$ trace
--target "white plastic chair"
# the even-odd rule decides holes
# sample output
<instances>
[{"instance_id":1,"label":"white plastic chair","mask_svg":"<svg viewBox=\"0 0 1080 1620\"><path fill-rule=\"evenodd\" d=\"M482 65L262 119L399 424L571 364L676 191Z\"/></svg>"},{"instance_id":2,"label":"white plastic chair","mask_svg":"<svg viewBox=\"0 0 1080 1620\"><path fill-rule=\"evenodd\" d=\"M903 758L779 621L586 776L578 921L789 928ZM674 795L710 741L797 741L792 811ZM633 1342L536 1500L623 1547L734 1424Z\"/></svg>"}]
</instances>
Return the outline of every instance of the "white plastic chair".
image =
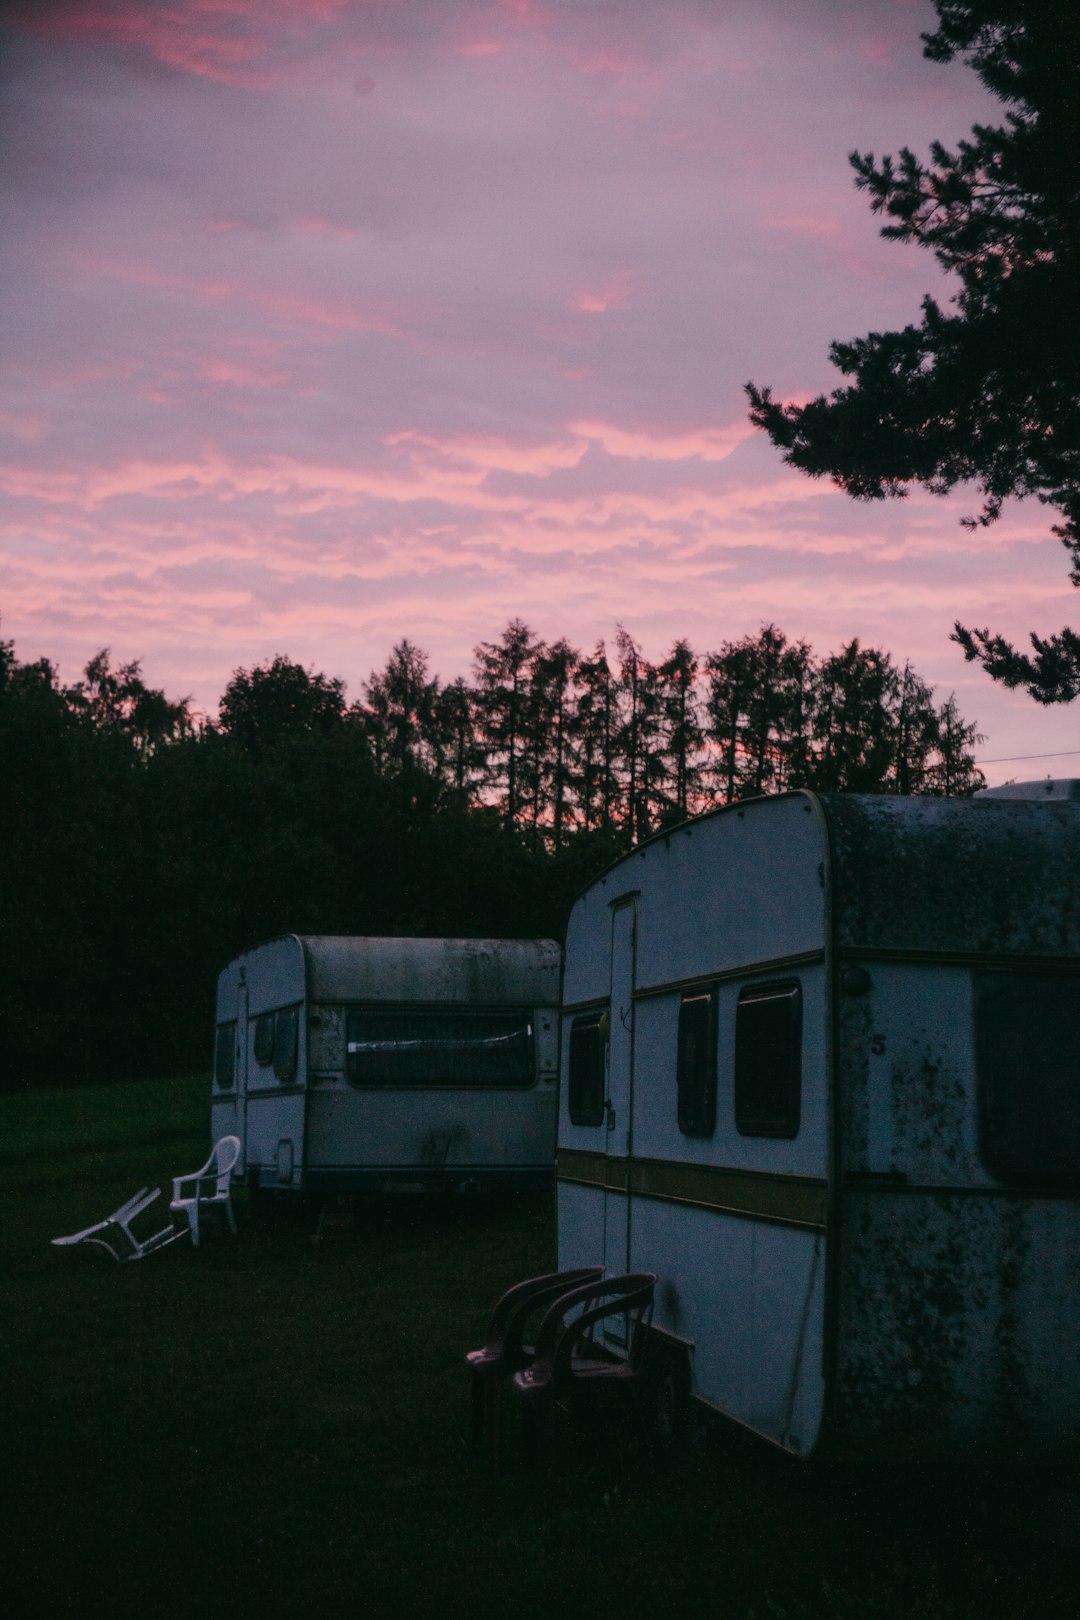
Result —
<instances>
[{"instance_id":1,"label":"white plastic chair","mask_svg":"<svg viewBox=\"0 0 1080 1620\"><path fill-rule=\"evenodd\" d=\"M172 1223L144 1239L137 1238L132 1229L132 1222L160 1196L160 1190L143 1187L108 1217L77 1233L51 1240L53 1247L69 1247L84 1244L103 1251L117 1262L133 1261L166 1246L183 1234Z\"/></svg>"},{"instance_id":2,"label":"white plastic chair","mask_svg":"<svg viewBox=\"0 0 1080 1620\"><path fill-rule=\"evenodd\" d=\"M241 1140L234 1135L226 1135L216 1143L207 1162L196 1172L174 1178L170 1210L173 1215L186 1216L193 1244L200 1246L200 1214L213 1210L223 1210L234 1235L237 1229L231 1202L231 1173L241 1151Z\"/></svg>"}]
</instances>

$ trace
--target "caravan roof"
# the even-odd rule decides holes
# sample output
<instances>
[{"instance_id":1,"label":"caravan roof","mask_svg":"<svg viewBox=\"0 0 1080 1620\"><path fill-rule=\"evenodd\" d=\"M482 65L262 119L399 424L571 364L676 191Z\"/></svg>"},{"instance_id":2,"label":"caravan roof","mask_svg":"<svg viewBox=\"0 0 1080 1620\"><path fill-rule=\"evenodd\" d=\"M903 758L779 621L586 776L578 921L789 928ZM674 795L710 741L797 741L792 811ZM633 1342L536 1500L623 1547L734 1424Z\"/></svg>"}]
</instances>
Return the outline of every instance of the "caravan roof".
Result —
<instances>
[{"instance_id":1,"label":"caravan roof","mask_svg":"<svg viewBox=\"0 0 1080 1620\"><path fill-rule=\"evenodd\" d=\"M543 973L552 1004L558 1001L560 950L555 941L474 939L320 936L298 936L306 958L309 994L315 1001L382 1000L485 1004L536 1003L538 970Z\"/></svg>"}]
</instances>

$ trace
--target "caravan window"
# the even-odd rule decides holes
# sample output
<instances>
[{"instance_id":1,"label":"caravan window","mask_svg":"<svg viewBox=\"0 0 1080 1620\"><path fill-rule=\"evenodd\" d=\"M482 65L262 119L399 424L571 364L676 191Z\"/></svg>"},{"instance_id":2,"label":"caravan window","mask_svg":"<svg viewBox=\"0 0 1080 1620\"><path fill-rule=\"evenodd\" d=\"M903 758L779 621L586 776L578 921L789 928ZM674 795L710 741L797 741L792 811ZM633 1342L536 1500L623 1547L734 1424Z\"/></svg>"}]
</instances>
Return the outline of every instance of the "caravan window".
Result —
<instances>
[{"instance_id":1,"label":"caravan window","mask_svg":"<svg viewBox=\"0 0 1080 1620\"><path fill-rule=\"evenodd\" d=\"M290 1081L295 1077L297 1066L299 1007L278 1010L274 1016L273 1063L275 1075L279 1081Z\"/></svg>"},{"instance_id":2,"label":"caravan window","mask_svg":"<svg viewBox=\"0 0 1080 1620\"><path fill-rule=\"evenodd\" d=\"M980 1156L991 1174L1002 1181L1045 1182L1080 1179L1080 977L1074 973L985 970L974 974L975 1037Z\"/></svg>"},{"instance_id":3,"label":"caravan window","mask_svg":"<svg viewBox=\"0 0 1080 1620\"><path fill-rule=\"evenodd\" d=\"M797 980L747 986L740 993L736 1016L735 1062L735 1120L738 1131L745 1135L792 1138L798 1134L801 1108L801 989Z\"/></svg>"},{"instance_id":4,"label":"caravan window","mask_svg":"<svg viewBox=\"0 0 1080 1620\"><path fill-rule=\"evenodd\" d=\"M524 1011L484 1011L409 1007L400 1009L381 1008L350 1011L347 1020L347 1076L353 1084L383 1086L530 1087L535 1079L531 1015Z\"/></svg>"},{"instance_id":5,"label":"caravan window","mask_svg":"<svg viewBox=\"0 0 1080 1620\"><path fill-rule=\"evenodd\" d=\"M576 1125L597 1126L605 1120L605 1013L598 1011L575 1017L571 1025L569 1043L568 1106L571 1123Z\"/></svg>"},{"instance_id":6,"label":"caravan window","mask_svg":"<svg viewBox=\"0 0 1080 1620\"><path fill-rule=\"evenodd\" d=\"M259 1065L266 1066L272 1062L274 1046L274 1013L262 1013L255 1022L254 1049L255 1060Z\"/></svg>"},{"instance_id":7,"label":"caravan window","mask_svg":"<svg viewBox=\"0 0 1080 1620\"><path fill-rule=\"evenodd\" d=\"M231 1021L217 1026L215 1034L214 1069L215 1083L220 1090L231 1090L235 1083L235 1057L236 1021Z\"/></svg>"},{"instance_id":8,"label":"caravan window","mask_svg":"<svg viewBox=\"0 0 1080 1620\"><path fill-rule=\"evenodd\" d=\"M716 1107L716 999L714 990L683 995L680 1006L678 1031L677 1082L677 1108L679 1129L687 1136L711 1137L715 1129Z\"/></svg>"}]
</instances>

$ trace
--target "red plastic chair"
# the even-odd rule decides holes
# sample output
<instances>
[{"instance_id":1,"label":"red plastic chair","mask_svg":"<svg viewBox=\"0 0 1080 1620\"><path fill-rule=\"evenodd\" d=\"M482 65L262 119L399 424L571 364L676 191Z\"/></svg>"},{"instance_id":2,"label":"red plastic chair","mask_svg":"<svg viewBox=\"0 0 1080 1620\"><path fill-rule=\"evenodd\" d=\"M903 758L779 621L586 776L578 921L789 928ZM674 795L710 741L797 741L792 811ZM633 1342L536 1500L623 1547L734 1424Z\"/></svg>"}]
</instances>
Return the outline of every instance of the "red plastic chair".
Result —
<instances>
[{"instance_id":1,"label":"red plastic chair","mask_svg":"<svg viewBox=\"0 0 1080 1620\"><path fill-rule=\"evenodd\" d=\"M481 1348L468 1352L464 1360L471 1376L471 1441L474 1454L485 1455L497 1468L501 1461L501 1409L504 1381L512 1374L528 1366L534 1350L523 1342L529 1318L540 1308L546 1309L562 1295L575 1290L582 1284L596 1281L602 1277L604 1267L594 1266L547 1274L522 1281L508 1290L495 1305Z\"/></svg>"},{"instance_id":2,"label":"red plastic chair","mask_svg":"<svg viewBox=\"0 0 1080 1620\"><path fill-rule=\"evenodd\" d=\"M656 1274L644 1272L623 1275L586 1283L559 1296L550 1306L539 1327L532 1361L515 1372L512 1379L516 1394L525 1402L526 1421L535 1454L541 1457L547 1452L552 1416L556 1407L572 1410L577 1404L614 1396L621 1401L644 1394L644 1368L649 1326L651 1322ZM588 1353L595 1345L594 1329L603 1319L626 1313L629 1343L625 1360Z\"/></svg>"}]
</instances>

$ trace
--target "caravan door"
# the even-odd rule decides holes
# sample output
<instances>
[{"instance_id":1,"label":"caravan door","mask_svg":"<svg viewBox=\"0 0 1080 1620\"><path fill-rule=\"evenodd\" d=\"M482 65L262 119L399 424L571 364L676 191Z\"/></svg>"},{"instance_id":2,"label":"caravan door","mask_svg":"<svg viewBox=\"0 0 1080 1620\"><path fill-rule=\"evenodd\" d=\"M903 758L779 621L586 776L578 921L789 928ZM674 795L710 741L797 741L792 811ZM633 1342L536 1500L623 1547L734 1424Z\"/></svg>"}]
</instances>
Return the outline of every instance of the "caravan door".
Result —
<instances>
[{"instance_id":1,"label":"caravan door","mask_svg":"<svg viewBox=\"0 0 1080 1620\"><path fill-rule=\"evenodd\" d=\"M634 1003L636 948L636 899L635 895L614 903L611 919L610 1021L605 1126L604 1263L609 1273L619 1274L629 1270L630 1212L628 1172L632 1141L632 1111L634 1043Z\"/></svg>"},{"instance_id":2,"label":"caravan door","mask_svg":"<svg viewBox=\"0 0 1080 1620\"><path fill-rule=\"evenodd\" d=\"M226 970L225 983L219 985L214 1036L213 1069L211 1100L211 1131L214 1142L227 1135L236 1135L244 1142L244 1097L246 1074L247 1009L246 985L240 980L238 988ZM244 1157L241 1153L235 1174L239 1177L243 1175Z\"/></svg>"},{"instance_id":3,"label":"caravan door","mask_svg":"<svg viewBox=\"0 0 1080 1620\"><path fill-rule=\"evenodd\" d=\"M302 1184L306 1103L306 1034L303 1004L293 1003L256 1012L249 1008L249 1064L245 1100L245 1136L248 1166L261 1187L298 1189Z\"/></svg>"},{"instance_id":4,"label":"caravan door","mask_svg":"<svg viewBox=\"0 0 1080 1620\"><path fill-rule=\"evenodd\" d=\"M572 914L570 927L577 935L572 976L565 980L562 1034L562 1077L557 1165L559 1266L563 1268L603 1264L611 1275L629 1270L630 1218L628 1205L629 1159L631 1148L636 962L637 891L608 900L600 894L590 913L580 902Z\"/></svg>"},{"instance_id":5,"label":"caravan door","mask_svg":"<svg viewBox=\"0 0 1080 1620\"><path fill-rule=\"evenodd\" d=\"M248 1021L248 992L246 982L241 981L238 988L236 1030L236 1095L233 1131L241 1140L241 1150L237 1163L240 1170L246 1174L247 1165L246 1100L247 1085Z\"/></svg>"}]
</instances>

